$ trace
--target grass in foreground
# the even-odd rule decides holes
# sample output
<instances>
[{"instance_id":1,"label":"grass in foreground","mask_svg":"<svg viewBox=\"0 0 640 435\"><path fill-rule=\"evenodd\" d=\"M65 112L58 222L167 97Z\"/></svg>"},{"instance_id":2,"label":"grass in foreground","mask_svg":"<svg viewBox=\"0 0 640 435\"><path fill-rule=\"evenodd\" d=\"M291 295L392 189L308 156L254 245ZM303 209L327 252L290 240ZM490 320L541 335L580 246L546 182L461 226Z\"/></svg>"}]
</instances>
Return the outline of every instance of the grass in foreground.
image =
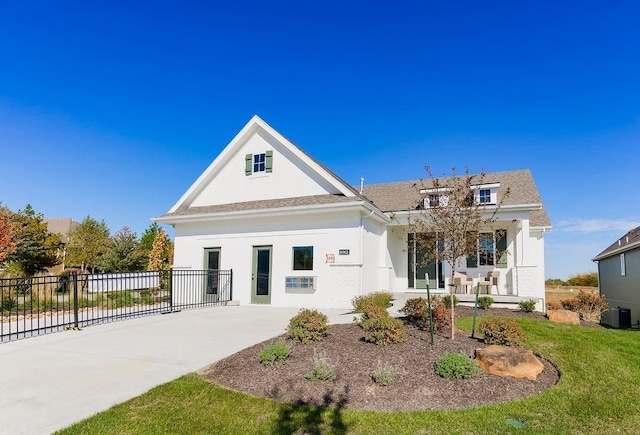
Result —
<instances>
[{"instance_id":1,"label":"grass in foreground","mask_svg":"<svg viewBox=\"0 0 640 435\"><path fill-rule=\"evenodd\" d=\"M155 388L140 396L76 424L60 432L64 434L139 434L254 433L258 434L319 433L412 433L462 433L466 434L505 433L636 433L640 423L640 333L634 331L602 330L527 319L518 319L528 335L526 346L555 363L561 372L560 383L538 395L518 401L458 411L384 412L359 411L291 405L227 390L191 374ZM465 318L458 321L460 327L470 332L471 319ZM508 424L507 420L524 423L525 427L521 428ZM452 381L452 388L458 388L460 381Z\"/></svg>"}]
</instances>

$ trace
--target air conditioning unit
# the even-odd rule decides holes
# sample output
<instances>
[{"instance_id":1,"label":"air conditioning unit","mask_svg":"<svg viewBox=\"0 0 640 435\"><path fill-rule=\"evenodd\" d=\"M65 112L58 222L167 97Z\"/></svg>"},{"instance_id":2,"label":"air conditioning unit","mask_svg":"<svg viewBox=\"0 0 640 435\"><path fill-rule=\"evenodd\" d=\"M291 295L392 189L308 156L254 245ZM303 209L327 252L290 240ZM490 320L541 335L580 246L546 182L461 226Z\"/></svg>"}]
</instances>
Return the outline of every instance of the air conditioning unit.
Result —
<instances>
[{"instance_id":1,"label":"air conditioning unit","mask_svg":"<svg viewBox=\"0 0 640 435\"><path fill-rule=\"evenodd\" d=\"M630 308L615 307L610 309L609 318L611 322L611 326L618 328L631 328L631 319Z\"/></svg>"}]
</instances>

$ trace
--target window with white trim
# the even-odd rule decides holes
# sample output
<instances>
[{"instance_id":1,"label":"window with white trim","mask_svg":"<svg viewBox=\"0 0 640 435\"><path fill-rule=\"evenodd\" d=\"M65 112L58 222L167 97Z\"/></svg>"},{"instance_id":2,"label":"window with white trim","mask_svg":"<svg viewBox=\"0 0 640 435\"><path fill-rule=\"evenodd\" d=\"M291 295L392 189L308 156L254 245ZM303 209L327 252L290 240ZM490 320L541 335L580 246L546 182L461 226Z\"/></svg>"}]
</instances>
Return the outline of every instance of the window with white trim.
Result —
<instances>
[{"instance_id":1,"label":"window with white trim","mask_svg":"<svg viewBox=\"0 0 640 435\"><path fill-rule=\"evenodd\" d=\"M479 194L479 203L482 204L487 204L492 202L491 199L491 190L489 189L480 189Z\"/></svg>"},{"instance_id":2,"label":"window with white trim","mask_svg":"<svg viewBox=\"0 0 640 435\"><path fill-rule=\"evenodd\" d=\"M299 247L293 247L293 259L292 270L313 270L313 246L301 246Z\"/></svg>"},{"instance_id":3,"label":"window with white trim","mask_svg":"<svg viewBox=\"0 0 640 435\"><path fill-rule=\"evenodd\" d=\"M246 154L245 159L245 175L249 176L255 174L263 174L272 172L273 164L273 151L268 150L263 153L251 154Z\"/></svg>"},{"instance_id":4,"label":"window with white trim","mask_svg":"<svg viewBox=\"0 0 640 435\"><path fill-rule=\"evenodd\" d=\"M253 172L255 173L260 172L264 172L265 170L265 163L266 157L265 153L261 153L263 154L256 154L252 157L254 157L253 164Z\"/></svg>"}]
</instances>

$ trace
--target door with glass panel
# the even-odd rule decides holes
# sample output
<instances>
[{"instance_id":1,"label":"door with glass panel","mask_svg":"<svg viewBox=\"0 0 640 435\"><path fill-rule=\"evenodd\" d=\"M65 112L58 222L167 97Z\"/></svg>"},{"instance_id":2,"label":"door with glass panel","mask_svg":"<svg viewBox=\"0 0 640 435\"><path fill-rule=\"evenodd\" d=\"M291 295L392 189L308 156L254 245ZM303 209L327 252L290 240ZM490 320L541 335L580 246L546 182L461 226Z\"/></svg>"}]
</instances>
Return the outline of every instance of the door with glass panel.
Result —
<instances>
[{"instance_id":1,"label":"door with glass panel","mask_svg":"<svg viewBox=\"0 0 640 435\"><path fill-rule=\"evenodd\" d=\"M251 302L257 304L270 304L271 300L271 268L272 246L253 246L253 253L252 276L252 287Z\"/></svg>"},{"instance_id":2,"label":"door with glass panel","mask_svg":"<svg viewBox=\"0 0 640 435\"><path fill-rule=\"evenodd\" d=\"M217 302L219 298L220 276L219 277L220 261L220 248L206 248L204 257L204 266L206 273L203 298L203 302Z\"/></svg>"}]
</instances>

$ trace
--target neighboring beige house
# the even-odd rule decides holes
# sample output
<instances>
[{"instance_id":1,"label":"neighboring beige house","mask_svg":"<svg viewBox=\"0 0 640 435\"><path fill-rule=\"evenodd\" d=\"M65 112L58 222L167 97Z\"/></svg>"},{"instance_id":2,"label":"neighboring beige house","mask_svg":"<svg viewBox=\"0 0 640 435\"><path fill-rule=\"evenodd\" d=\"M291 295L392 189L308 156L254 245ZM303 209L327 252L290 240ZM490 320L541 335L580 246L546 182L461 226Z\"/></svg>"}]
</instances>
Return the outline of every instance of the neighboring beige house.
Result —
<instances>
[{"instance_id":1,"label":"neighboring beige house","mask_svg":"<svg viewBox=\"0 0 640 435\"><path fill-rule=\"evenodd\" d=\"M42 220L47 224L48 233L59 234L61 237L61 245L59 246L57 255L61 263L47 270L48 272L54 274L58 274L65 268L66 250L66 246L69 240L69 234L80 224L71 218L46 218Z\"/></svg>"},{"instance_id":2,"label":"neighboring beige house","mask_svg":"<svg viewBox=\"0 0 640 435\"><path fill-rule=\"evenodd\" d=\"M446 263L438 261L419 269L420 260L408 225L411 214L421 207L429 205L429 192L417 190L415 181L369 185L354 188L255 115L166 214L155 218L157 222L175 227L174 269L233 269L233 299L243 304L263 303L281 306L348 308L353 297L377 291L425 293L427 272L432 291L444 293L450 284ZM544 311L544 234L552 227L530 171L521 170L487 174L482 185L474 186L475 199L491 214L508 187L510 191L499 211L495 229L482 233L477 259L461 259L461 269L474 283L492 273L496 277L486 289L492 292L497 303L512 305L524 300L536 299L538 311ZM471 301L472 294L461 294L459 299ZM503 231L506 237L496 239L494 231ZM204 289L195 299L208 298ZM470 290L460 286L457 291Z\"/></svg>"}]
</instances>

